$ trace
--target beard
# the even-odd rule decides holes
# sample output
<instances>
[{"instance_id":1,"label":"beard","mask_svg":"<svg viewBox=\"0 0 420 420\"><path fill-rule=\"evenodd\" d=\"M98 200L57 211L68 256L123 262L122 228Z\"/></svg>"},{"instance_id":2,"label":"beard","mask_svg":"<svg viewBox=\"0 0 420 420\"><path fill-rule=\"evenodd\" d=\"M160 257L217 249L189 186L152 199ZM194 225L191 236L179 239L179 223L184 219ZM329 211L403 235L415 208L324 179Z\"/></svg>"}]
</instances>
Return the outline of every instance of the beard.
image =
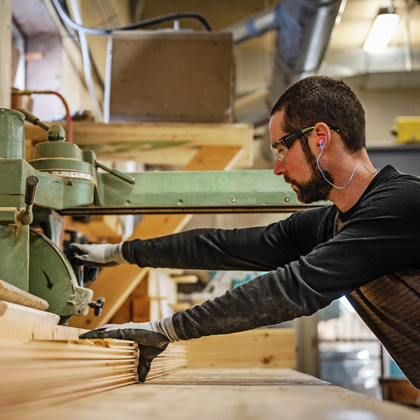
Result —
<instances>
[{"instance_id":1,"label":"beard","mask_svg":"<svg viewBox=\"0 0 420 420\"><path fill-rule=\"evenodd\" d=\"M309 204L318 201L328 200L329 195L333 187L326 182L319 170L316 163L317 158L312 153L309 148L303 147L303 149L307 162L311 168L312 176L310 180L306 182L299 182L290 178L285 175L284 178L286 182L293 184L296 188L295 192L299 201L305 204ZM326 178L332 183L334 183L334 179L331 173L323 169Z\"/></svg>"}]
</instances>

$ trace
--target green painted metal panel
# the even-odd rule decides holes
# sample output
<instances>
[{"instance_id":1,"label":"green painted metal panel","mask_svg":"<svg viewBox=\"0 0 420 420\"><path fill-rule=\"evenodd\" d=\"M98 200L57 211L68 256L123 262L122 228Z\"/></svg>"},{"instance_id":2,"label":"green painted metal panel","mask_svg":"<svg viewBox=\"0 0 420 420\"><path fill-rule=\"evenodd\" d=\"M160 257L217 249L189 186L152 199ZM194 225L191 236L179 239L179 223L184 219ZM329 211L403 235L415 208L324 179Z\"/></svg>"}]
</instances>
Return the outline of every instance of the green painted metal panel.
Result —
<instances>
[{"instance_id":1,"label":"green painted metal panel","mask_svg":"<svg viewBox=\"0 0 420 420\"><path fill-rule=\"evenodd\" d=\"M18 158L25 159L25 146L24 123L24 116L22 113L8 109L0 108L0 158Z\"/></svg>"},{"instance_id":2,"label":"green painted metal panel","mask_svg":"<svg viewBox=\"0 0 420 420\"><path fill-rule=\"evenodd\" d=\"M18 230L17 226L0 225L1 262L0 263L0 279L5 281L25 291L28 291L29 285L28 281L29 259L29 226L20 226Z\"/></svg>"},{"instance_id":3,"label":"green painted metal panel","mask_svg":"<svg viewBox=\"0 0 420 420\"><path fill-rule=\"evenodd\" d=\"M0 212L0 224L4 225L11 224L15 224L16 220L17 212L17 208L15 207L5 207L3 202L2 205Z\"/></svg>"},{"instance_id":4,"label":"green painted metal panel","mask_svg":"<svg viewBox=\"0 0 420 420\"><path fill-rule=\"evenodd\" d=\"M269 170L248 170L244 171L213 171L191 172L147 172L130 174L135 180L136 184L132 185L108 174L98 174L99 194L99 200L90 206L77 209L64 210L61 214L105 214L111 210L115 214L150 212L186 212L237 211L291 211L302 208L308 207L299 202L295 193L282 177L276 176ZM320 205L326 203L314 203Z\"/></svg>"},{"instance_id":5,"label":"green painted metal panel","mask_svg":"<svg viewBox=\"0 0 420 420\"><path fill-rule=\"evenodd\" d=\"M7 201L7 206L13 206L20 207L24 206L23 198L25 191L25 181L28 176L33 175L37 176L39 182L35 200L35 204L43 207L47 207L55 210L59 210L70 207L82 206L93 203L94 197L94 184L92 181L80 179L71 179L70 183L67 178L63 178L36 171L31 165L20 159L5 159L0 161L0 193L2 206L5 206Z\"/></svg>"},{"instance_id":6,"label":"green painted metal panel","mask_svg":"<svg viewBox=\"0 0 420 420\"><path fill-rule=\"evenodd\" d=\"M94 184L89 181L77 179L72 179L71 183L67 183L67 179L48 175L38 172L39 184L35 199L35 204L44 207L50 208L54 210L59 210L76 206L82 206L93 202L94 192Z\"/></svg>"},{"instance_id":7,"label":"green painted metal panel","mask_svg":"<svg viewBox=\"0 0 420 420\"><path fill-rule=\"evenodd\" d=\"M45 236L36 231L31 231L30 236L29 292L46 300L49 305L48 311L61 316L69 316L73 315L75 305L69 302L73 300L74 290L73 284L76 284L73 271L68 262L58 248Z\"/></svg>"}]
</instances>

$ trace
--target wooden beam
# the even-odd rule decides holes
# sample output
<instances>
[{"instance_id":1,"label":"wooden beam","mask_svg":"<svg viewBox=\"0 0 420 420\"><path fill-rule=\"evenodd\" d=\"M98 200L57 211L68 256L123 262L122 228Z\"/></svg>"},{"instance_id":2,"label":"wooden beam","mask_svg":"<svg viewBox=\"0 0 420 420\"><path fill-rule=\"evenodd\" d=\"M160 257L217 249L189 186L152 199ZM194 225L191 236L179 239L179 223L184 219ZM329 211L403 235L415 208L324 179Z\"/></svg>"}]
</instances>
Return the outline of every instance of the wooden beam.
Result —
<instances>
[{"instance_id":1,"label":"wooden beam","mask_svg":"<svg viewBox=\"0 0 420 420\"><path fill-rule=\"evenodd\" d=\"M146 275L149 269L127 264L104 269L99 274L97 280L90 286L93 290L96 298L100 296L105 297L105 305L101 317L95 317L91 310L87 317L73 317L70 321L70 325L80 328L93 329L105 324L110 320ZM134 231L132 236L127 240L140 239L146 239L163 236L181 231L191 219L193 215L150 215L144 217ZM183 170L188 171L228 170L233 165L241 152L241 148L236 146L216 147L202 147L194 158Z\"/></svg>"},{"instance_id":2,"label":"wooden beam","mask_svg":"<svg viewBox=\"0 0 420 420\"><path fill-rule=\"evenodd\" d=\"M51 313L10 302L6 301L0 300L0 316L4 318L9 318L13 319L26 320L37 322L47 323L48 324L57 325L60 319L58 315Z\"/></svg>"},{"instance_id":3,"label":"wooden beam","mask_svg":"<svg viewBox=\"0 0 420 420\"><path fill-rule=\"evenodd\" d=\"M243 151L239 164L244 167L249 167L252 163L253 126L248 124L209 124L187 123L127 123L121 124L115 123L111 124L80 122L74 122L73 127L74 142L84 150L94 150L98 159L107 160L132 160L149 164L185 165L192 159L199 148L205 146L234 146L241 147ZM25 137L36 142L46 141L46 135L45 131L30 124L25 124ZM61 125L66 128L64 121Z\"/></svg>"},{"instance_id":4,"label":"wooden beam","mask_svg":"<svg viewBox=\"0 0 420 420\"><path fill-rule=\"evenodd\" d=\"M24 343L14 340L0 340L0 408L2 415L2 419L19 417L23 414L30 416L38 409L69 400L73 401L77 398L93 392L100 392L124 385L134 384L138 381L137 372L139 350L137 344L131 341L112 339L97 339L93 340L32 341ZM149 379L160 377L186 366L186 354L185 349L178 346L169 346L164 355L159 355L155 360L151 368Z\"/></svg>"},{"instance_id":5,"label":"wooden beam","mask_svg":"<svg viewBox=\"0 0 420 420\"><path fill-rule=\"evenodd\" d=\"M10 339L26 341L35 339L40 340L78 339L79 335L87 331L85 330L57 325L45 324L45 323L25 321L0 317L0 339Z\"/></svg>"},{"instance_id":6,"label":"wooden beam","mask_svg":"<svg viewBox=\"0 0 420 420\"><path fill-rule=\"evenodd\" d=\"M88 236L91 242L101 243L105 241L111 243L117 243L122 240L123 232L123 225L119 216L111 215L104 216L93 216L91 221L88 223L75 222L71 217L66 217L66 230L76 231Z\"/></svg>"},{"instance_id":7,"label":"wooden beam","mask_svg":"<svg viewBox=\"0 0 420 420\"><path fill-rule=\"evenodd\" d=\"M294 368L296 364L295 343L294 329L287 329L271 328L269 329L259 329L233 334L204 337L199 340L190 340L186 342L188 358L188 368L196 369L215 368L213 369L262 368Z\"/></svg>"},{"instance_id":8,"label":"wooden beam","mask_svg":"<svg viewBox=\"0 0 420 420\"><path fill-rule=\"evenodd\" d=\"M5 108L10 108L11 98L11 84L12 70L11 66L12 52L12 36L11 32L12 28L12 19L11 0L0 0L0 107Z\"/></svg>"},{"instance_id":9,"label":"wooden beam","mask_svg":"<svg viewBox=\"0 0 420 420\"><path fill-rule=\"evenodd\" d=\"M36 309L42 310L46 310L49 306L48 302L43 299L36 296L18 288L7 282L0 280L0 299L3 300Z\"/></svg>"}]
</instances>

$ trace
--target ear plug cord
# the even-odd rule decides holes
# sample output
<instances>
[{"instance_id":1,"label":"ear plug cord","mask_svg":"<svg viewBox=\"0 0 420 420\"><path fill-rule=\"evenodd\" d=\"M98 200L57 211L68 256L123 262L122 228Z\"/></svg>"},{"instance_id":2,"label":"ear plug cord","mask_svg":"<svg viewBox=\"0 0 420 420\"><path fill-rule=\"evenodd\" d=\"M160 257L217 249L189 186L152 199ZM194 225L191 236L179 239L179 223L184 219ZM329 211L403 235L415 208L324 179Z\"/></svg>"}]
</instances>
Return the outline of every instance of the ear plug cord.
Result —
<instances>
[{"instance_id":1,"label":"ear plug cord","mask_svg":"<svg viewBox=\"0 0 420 420\"><path fill-rule=\"evenodd\" d=\"M340 187L339 187L335 185L327 179L319 164L320 157L322 156L324 148L326 143L326 139L324 135L322 140L318 142L318 143L321 148L321 151L317 159L317 166L323 177L326 182L335 188L340 190L345 188L352 180L354 176L356 170L359 166L363 166L370 174L375 174L379 172L381 168L376 168L377 170L373 172L368 169L365 164L361 163L357 164L355 167L349 180L344 186Z\"/></svg>"}]
</instances>

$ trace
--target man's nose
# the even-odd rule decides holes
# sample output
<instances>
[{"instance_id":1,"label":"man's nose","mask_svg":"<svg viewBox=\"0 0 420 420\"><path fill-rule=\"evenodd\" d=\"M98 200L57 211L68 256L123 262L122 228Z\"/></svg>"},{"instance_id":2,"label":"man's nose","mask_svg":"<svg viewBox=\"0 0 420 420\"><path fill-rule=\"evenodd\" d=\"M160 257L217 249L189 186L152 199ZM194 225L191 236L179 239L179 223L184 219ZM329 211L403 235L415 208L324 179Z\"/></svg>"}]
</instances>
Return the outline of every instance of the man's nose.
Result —
<instances>
[{"instance_id":1,"label":"man's nose","mask_svg":"<svg viewBox=\"0 0 420 420\"><path fill-rule=\"evenodd\" d=\"M276 160L274 170L275 171L273 171L275 175L284 175L286 171L284 170L286 169L284 163L277 159Z\"/></svg>"}]
</instances>

